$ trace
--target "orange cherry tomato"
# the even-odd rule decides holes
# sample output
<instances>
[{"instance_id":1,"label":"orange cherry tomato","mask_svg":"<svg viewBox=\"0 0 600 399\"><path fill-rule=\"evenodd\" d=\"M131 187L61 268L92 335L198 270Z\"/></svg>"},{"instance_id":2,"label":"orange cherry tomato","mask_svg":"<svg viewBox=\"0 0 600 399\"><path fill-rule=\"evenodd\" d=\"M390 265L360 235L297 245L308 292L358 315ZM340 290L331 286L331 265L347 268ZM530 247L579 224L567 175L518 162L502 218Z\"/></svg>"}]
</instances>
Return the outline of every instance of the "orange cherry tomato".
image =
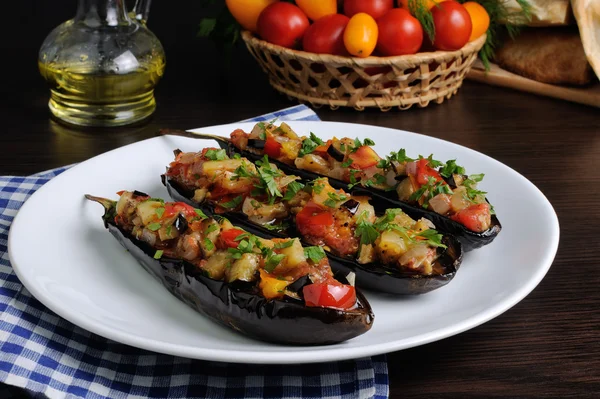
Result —
<instances>
[{"instance_id":1,"label":"orange cherry tomato","mask_svg":"<svg viewBox=\"0 0 600 399\"><path fill-rule=\"evenodd\" d=\"M280 0L226 0L227 7L234 18L243 28L257 33L257 23L260 13L269 5Z\"/></svg>"},{"instance_id":2,"label":"orange cherry tomato","mask_svg":"<svg viewBox=\"0 0 600 399\"><path fill-rule=\"evenodd\" d=\"M425 3L425 6L430 10L436 5L445 1L447 0L420 0L421 3ZM410 11L409 6L409 1L411 0L399 0L399 6Z\"/></svg>"},{"instance_id":3,"label":"orange cherry tomato","mask_svg":"<svg viewBox=\"0 0 600 399\"><path fill-rule=\"evenodd\" d=\"M353 16L348 23L344 32L344 43L347 50L350 54L362 58L370 56L376 47L378 36L378 27L374 18L365 13L358 13Z\"/></svg>"},{"instance_id":4,"label":"orange cherry tomato","mask_svg":"<svg viewBox=\"0 0 600 399\"><path fill-rule=\"evenodd\" d=\"M463 7L467 10L471 18L472 24L472 29L469 41L472 41L478 38L482 35L488 30L490 23L490 19L489 15L486 10L481 4L474 2L467 2L463 3Z\"/></svg>"},{"instance_id":5,"label":"orange cherry tomato","mask_svg":"<svg viewBox=\"0 0 600 399\"><path fill-rule=\"evenodd\" d=\"M296 0L296 5L313 21L317 20L324 16L337 13L337 0Z\"/></svg>"},{"instance_id":6,"label":"orange cherry tomato","mask_svg":"<svg viewBox=\"0 0 600 399\"><path fill-rule=\"evenodd\" d=\"M315 283L303 286L303 294L306 306L313 307L322 307L342 309L348 309L352 307L356 304L356 292L354 287L349 285L322 283Z\"/></svg>"}]
</instances>

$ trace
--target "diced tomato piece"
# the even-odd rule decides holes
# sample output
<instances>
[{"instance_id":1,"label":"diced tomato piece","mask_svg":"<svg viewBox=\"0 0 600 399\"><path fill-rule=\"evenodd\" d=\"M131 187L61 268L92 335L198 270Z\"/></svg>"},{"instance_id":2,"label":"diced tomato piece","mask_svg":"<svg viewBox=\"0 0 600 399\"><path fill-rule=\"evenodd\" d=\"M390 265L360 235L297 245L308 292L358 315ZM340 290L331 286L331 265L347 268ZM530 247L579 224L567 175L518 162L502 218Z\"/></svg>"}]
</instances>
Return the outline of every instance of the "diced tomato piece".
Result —
<instances>
[{"instance_id":1,"label":"diced tomato piece","mask_svg":"<svg viewBox=\"0 0 600 399\"><path fill-rule=\"evenodd\" d=\"M330 211L324 209L317 204L311 201L296 215L296 223L300 233L303 235L311 235L319 237L323 237L328 229L326 229L334 224L334 218Z\"/></svg>"},{"instance_id":2,"label":"diced tomato piece","mask_svg":"<svg viewBox=\"0 0 600 399\"><path fill-rule=\"evenodd\" d=\"M352 307L356 304L356 291L354 287L349 285L326 283L314 283L303 287L303 293L306 306L315 307L324 307L342 309L348 309Z\"/></svg>"},{"instance_id":3,"label":"diced tomato piece","mask_svg":"<svg viewBox=\"0 0 600 399\"><path fill-rule=\"evenodd\" d=\"M237 248L239 243L235 239L246 232L242 230L236 228L227 230L221 232L220 237L220 241L224 247L231 248Z\"/></svg>"},{"instance_id":4,"label":"diced tomato piece","mask_svg":"<svg viewBox=\"0 0 600 399\"><path fill-rule=\"evenodd\" d=\"M485 203L471 205L454 215L450 216L451 219L463 225L468 229L477 232L482 232L490 228L491 222L491 214L489 204Z\"/></svg>"},{"instance_id":5,"label":"diced tomato piece","mask_svg":"<svg viewBox=\"0 0 600 399\"><path fill-rule=\"evenodd\" d=\"M434 169L430 167L428 159L424 159L417 160L417 172L416 179L418 184L421 185L427 184L430 177L432 177L437 181L443 181L443 180L439 173Z\"/></svg>"},{"instance_id":6,"label":"diced tomato piece","mask_svg":"<svg viewBox=\"0 0 600 399\"><path fill-rule=\"evenodd\" d=\"M165 210L162 217L167 219L173 217L176 213L181 212L184 216L189 217L193 217L198 216L196 212L194 207L182 202L178 202L174 203L166 203L164 207Z\"/></svg>"},{"instance_id":7,"label":"diced tomato piece","mask_svg":"<svg viewBox=\"0 0 600 399\"><path fill-rule=\"evenodd\" d=\"M363 170L376 165L379 161L381 159L375 151L371 147L367 146L360 146L357 151L349 155L349 157L353 162L351 168L355 169L359 169Z\"/></svg>"},{"instance_id":8,"label":"diced tomato piece","mask_svg":"<svg viewBox=\"0 0 600 399\"><path fill-rule=\"evenodd\" d=\"M322 145L317 146L314 150L313 153L317 153L315 154L323 156L327 155L327 152L332 142L332 140L329 140Z\"/></svg>"},{"instance_id":9,"label":"diced tomato piece","mask_svg":"<svg viewBox=\"0 0 600 399\"><path fill-rule=\"evenodd\" d=\"M278 158L281 154L282 145L272 137L267 137L264 147L264 151L267 156L274 158Z\"/></svg>"}]
</instances>

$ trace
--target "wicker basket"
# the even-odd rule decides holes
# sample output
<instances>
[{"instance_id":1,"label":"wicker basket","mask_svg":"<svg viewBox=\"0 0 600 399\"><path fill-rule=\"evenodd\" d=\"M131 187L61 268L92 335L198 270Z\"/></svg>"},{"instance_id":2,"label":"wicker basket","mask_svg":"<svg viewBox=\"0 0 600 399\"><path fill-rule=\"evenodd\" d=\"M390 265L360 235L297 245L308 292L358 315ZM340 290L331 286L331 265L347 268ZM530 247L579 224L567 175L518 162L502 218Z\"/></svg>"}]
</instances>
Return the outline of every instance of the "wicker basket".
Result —
<instances>
[{"instance_id":1,"label":"wicker basket","mask_svg":"<svg viewBox=\"0 0 600 399\"><path fill-rule=\"evenodd\" d=\"M432 101L439 104L456 93L485 41L485 35L466 45L458 51L440 51L390 57L375 57L359 58L310 53L294 50L271 44L256 37L248 31L243 31L242 36L249 51L268 75L270 83L275 89L291 98L310 103L315 106L328 105L334 110L342 106L363 110L367 107L378 107L384 112L396 106L403 111L416 104L420 107L425 107Z\"/></svg>"}]
</instances>

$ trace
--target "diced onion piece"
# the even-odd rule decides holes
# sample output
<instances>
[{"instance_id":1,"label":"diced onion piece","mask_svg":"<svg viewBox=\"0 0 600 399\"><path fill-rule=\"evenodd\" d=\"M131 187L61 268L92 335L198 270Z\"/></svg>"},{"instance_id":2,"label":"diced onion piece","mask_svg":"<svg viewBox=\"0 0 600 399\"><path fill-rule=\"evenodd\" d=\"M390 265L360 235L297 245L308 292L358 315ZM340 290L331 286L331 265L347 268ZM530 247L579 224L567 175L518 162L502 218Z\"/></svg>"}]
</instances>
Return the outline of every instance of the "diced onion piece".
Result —
<instances>
[{"instance_id":1,"label":"diced onion piece","mask_svg":"<svg viewBox=\"0 0 600 399\"><path fill-rule=\"evenodd\" d=\"M225 272L228 262L228 256L227 252L223 251L218 251L208 258L206 263L202 267L203 270L207 272L210 278L217 280L221 280L224 276Z\"/></svg>"},{"instance_id":2,"label":"diced onion piece","mask_svg":"<svg viewBox=\"0 0 600 399\"><path fill-rule=\"evenodd\" d=\"M349 272L347 276L346 277L347 282L348 280L349 285L353 286L354 288L355 284L356 274L353 272Z\"/></svg>"},{"instance_id":3,"label":"diced onion piece","mask_svg":"<svg viewBox=\"0 0 600 399\"><path fill-rule=\"evenodd\" d=\"M406 163L405 170L407 175L411 176L415 176L417 173L417 162L413 161L414 162L410 162Z\"/></svg>"},{"instance_id":4,"label":"diced onion piece","mask_svg":"<svg viewBox=\"0 0 600 399\"><path fill-rule=\"evenodd\" d=\"M471 205L471 202L467 199L466 189L463 185L463 187L459 187L455 190L451 197L451 209L452 213L457 213Z\"/></svg>"},{"instance_id":5,"label":"diced onion piece","mask_svg":"<svg viewBox=\"0 0 600 399\"><path fill-rule=\"evenodd\" d=\"M409 177L406 178L400 182L396 188L397 193L400 201L409 201L410 197L415 191L412 184L412 183Z\"/></svg>"},{"instance_id":6,"label":"diced onion piece","mask_svg":"<svg viewBox=\"0 0 600 399\"><path fill-rule=\"evenodd\" d=\"M210 178L214 177L216 174L228 171L232 172L240 166L242 165L243 161L240 159L228 159L230 160L212 161L207 161L202 164L202 174Z\"/></svg>"},{"instance_id":7,"label":"diced onion piece","mask_svg":"<svg viewBox=\"0 0 600 399\"><path fill-rule=\"evenodd\" d=\"M290 247L280 249L280 253L286 256L283 261L286 268L292 268L297 266L302 263L306 262L306 258L304 254L304 250L298 238L293 238L293 243Z\"/></svg>"},{"instance_id":8,"label":"diced onion piece","mask_svg":"<svg viewBox=\"0 0 600 399\"><path fill-rule=\"evenodd\" d=\"M255 280L256 276L255 275L259 267L259 255L251 253L243 253L241 258L237 260L233 263L231 267L226 269L225 272L226 282L232 282L238 280L250 282Z\"/></svg>"},{"instance_id":9,"label":"diced onion piece","mask_svg":"<svg viewBox=\"0 0 600 399\"><path fill-rule=\"evenodd\" d=\"M412 228L414 230L418 232L420 232L431 229L435 229L435 225L429 220L425 218L421 218L416 222Z\"/></svg>"},{"instance_id":10,"label":"diced onion piece","mask_svg":"<svg viewBox=\"0 0 600 399\"><path fill-rule=\"evenodd\" d=\"M378 253L379 257L385 264L390 265L395 264L398 260L407 250L407 245L403 238L397 232L389 230L391 231L384 231L376 242L376 250Z\"/></svg>"},{"instance_id":11,"label":"diced onion piece","mask_svg":"<svg viewBox=\"0 0 600 399\"><path fill-rule=\"evenodd\" d=\"M156 201L145 201L138 204L136 210L137 215L140 217L143 224L147 226L149 224L158 219L158 217L156 212L157 208L164 206L160 202Z\"/></svg>"},{"instance_id":12,"label":"diced onion piece","mask_svg":"<svg viewBox=\"0 0 600 399\"><path fill-rule=\"evenodd\" d=\"M367 264L373 262L373 261L375 257L374 249L372 244L369 244L365 245L361 245L359 255L356 261L360 264Z\"/></svg>"},{"instance_id":13,"label":"diced onion piece","mask_svg":"<svg viewBox=\"0 0 600 399\"><path fill-rule=\"evenodd\" d=\"M434 197L429 201L429 205L433 211L437 213L442 215L446 215L450 211L451 207L451 198L449 194L440 193Z\"/></svg>"},{"instance_id":14,"label":"diced onion piece","mask_svg":"<svg viewBox=\"0 0 600 399\"><path fill-rule=\"evenodd\" d=\"M308 154L300 158L296 158L295 162L295 166L300 169L309 171L314 172L320 174L327 175L330 169L331 169L329 163L325 159L318 155L314 154Z\"/></svg>"},{"instance_id":15,"label":"diced onion piece","mask_svg":"<svg viewBox=\"0 0 600 399\"><path fill-rule=\"evenodd\" d=\"M193 200L198 203L202 203L204 200L208 191L206 188L198 188L200 189L196 189L194 192Z\"/></svg>"},{"instance_id":16,"label":"diced onion piece","mask_svg":"<svg viewBox=\"0 0 600 399\"><path fill-rule=\"evenodd\" d=\"M428 263L430 267L424 267L422 271L424 275L425 274L431 274L431 261L426 262L431 254L431 250L427 246L423 244L413 246L400 257L399 262L401 266L409 268L415 270L422 266L427 266Z\"/></svg>"},{"instance_id":17,"label":"diced onion piece","mask_svg":"<svg viewBox=\"0 0 600 399\"><path fill-rule=\"evenodd\" d=\"M282 122L279 127L279 129L288 139L299 141L299 137L298 136L292 129L289 125L284 122Z\"/></svg>"}]
</instances>

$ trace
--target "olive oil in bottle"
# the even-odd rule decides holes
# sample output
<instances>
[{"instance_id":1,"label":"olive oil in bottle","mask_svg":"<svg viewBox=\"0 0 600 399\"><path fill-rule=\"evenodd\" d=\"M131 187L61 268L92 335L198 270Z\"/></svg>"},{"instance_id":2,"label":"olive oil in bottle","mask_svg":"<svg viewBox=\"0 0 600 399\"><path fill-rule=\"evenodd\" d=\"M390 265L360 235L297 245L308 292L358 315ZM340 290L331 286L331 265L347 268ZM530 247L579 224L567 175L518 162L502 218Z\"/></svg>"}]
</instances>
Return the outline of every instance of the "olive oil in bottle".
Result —
<instances>
[{"instance_id":1,"label":"olive oil in bottle","mask_svg":"<svg viewBox=\"0 0 600 399\"><path fill-rule=\"evenodd\" d=\"M65 64L60 65L39 63L40 72L50 87L50 97L49 106L51 111L57 118L76 125L115 126L132 123L145 119L153 113L156 107L154 96L154 88L162 76L165 68L165 63L163 57L159 57L151 63L146 65L141 65L130 71L123 73L99 71L79 65Z\"/></svg>"},{"instance_id":2,"label":"olive oil in bottle","mask_svg":"<svg viewBox=\"0 0 600 399\"><path fill-rule=\"evenodd\" d=\"M154 89L165 70L165 55L161 43L146 26L151 0L136 0L134 10L129 14L124 1L104 0L79 0L75 17L54 29L46 38L39 51L38 66L50 89L49 107L52 114L58 119L71 124L89 126L118 126L137 122L151 115L155 111Z\"/></svg>"}]
</instances>

